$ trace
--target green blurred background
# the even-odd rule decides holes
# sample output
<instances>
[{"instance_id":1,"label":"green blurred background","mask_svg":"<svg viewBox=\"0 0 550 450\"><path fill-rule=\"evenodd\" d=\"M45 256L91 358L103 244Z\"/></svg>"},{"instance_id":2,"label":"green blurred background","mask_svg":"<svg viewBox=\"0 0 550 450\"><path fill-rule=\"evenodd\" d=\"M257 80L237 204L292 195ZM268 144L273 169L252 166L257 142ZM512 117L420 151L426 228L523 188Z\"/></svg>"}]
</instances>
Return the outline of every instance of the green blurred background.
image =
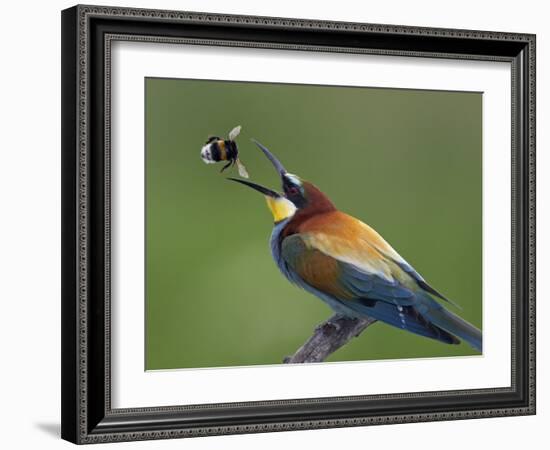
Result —
<instances>
[{"instance_id":1,"label":"green blurred background","mask_svg":"<svg viewBox=\"0 0 550 450\"><path fill-rule=\"evenodd\" d=\"M332 312L322 301L290 284L279 272L271 256L268 243L273 221L262 196L224 178L237 175L236 168L220 175L221 164L205 166L198 154L209 134L225 137L235 125L243 125L238 141L241 157L254 181L279 190L279 181L271 165L249 140L254 136L276 154L290 171L315 183L342 210L373 226L429 283L462 306L461 316L480 328L482 315L482 148L482 94L476 93L146 78L146 369L157 369L276 364L295 351ZM477 353L467 345L449 346L378 322L330 357L328 361L338 361L471 355Z\"/></svg>"}]
</instances>

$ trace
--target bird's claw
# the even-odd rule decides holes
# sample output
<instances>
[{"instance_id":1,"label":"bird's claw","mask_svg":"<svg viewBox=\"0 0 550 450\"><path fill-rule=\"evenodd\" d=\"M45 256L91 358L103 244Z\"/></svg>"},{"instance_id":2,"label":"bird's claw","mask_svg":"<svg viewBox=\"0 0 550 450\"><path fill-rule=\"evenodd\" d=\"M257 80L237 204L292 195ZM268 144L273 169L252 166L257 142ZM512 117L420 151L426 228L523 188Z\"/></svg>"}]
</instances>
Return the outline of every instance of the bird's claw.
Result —
<instances>
[{"instance_id":1,"label":"bird's claw","mask_svg":"<svg viewBox=\"0 0 550 450\"><path fill-rule=\"evenodd\" d=\"M345 316L339 315L335 315L325 322L321 324L318 325L315 329L316 332L322 331L326 332L331 331L333 330L337 332L341 330L343 326L337 321L340 319Z\"/></svg>"}]
</instances>

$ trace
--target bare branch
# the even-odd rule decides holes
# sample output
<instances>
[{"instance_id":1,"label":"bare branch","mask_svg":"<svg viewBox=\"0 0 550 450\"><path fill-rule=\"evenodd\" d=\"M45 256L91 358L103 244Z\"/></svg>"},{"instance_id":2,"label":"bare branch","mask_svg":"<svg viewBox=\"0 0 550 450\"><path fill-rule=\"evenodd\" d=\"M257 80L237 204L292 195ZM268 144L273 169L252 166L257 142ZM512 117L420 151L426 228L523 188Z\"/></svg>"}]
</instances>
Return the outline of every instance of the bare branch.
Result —
<instances>
[{"instance_id":1,"label":"bare branch","mask_svg":"<svg viewBox=\"0 0 550 450\"><path fill-rule=\"evenodd\" d=\"M294 355L285 357L283 363L301 363L322 362L331 354L347 343L348 341L362 333L367 327L377 320L370 318L362 318L358 319L335 315L316 327L313 335L298 349Z\"/></svg>"}]
</instances>

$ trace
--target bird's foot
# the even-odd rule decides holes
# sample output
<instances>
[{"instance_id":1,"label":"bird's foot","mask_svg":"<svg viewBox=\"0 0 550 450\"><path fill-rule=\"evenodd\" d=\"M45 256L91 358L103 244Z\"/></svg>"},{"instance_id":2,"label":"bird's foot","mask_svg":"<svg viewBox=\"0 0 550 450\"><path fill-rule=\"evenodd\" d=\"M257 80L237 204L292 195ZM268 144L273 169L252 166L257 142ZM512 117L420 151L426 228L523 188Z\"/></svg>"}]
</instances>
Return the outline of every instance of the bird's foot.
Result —
<instances>
[{"instance_id":1,"label":"bird's foot","mask_svg":"<svg viewBox=\"0 0 550 450\"><path fill-rule=\"evenodd\" d=\"M334 314L330 319L325 322L318 325L315 329L316 332L322 331L326 331L325 332L333 330L337 332L341 330L342 326L338 321L343 318L346 317L342 314Z\"/></svg>"}]
</instances>

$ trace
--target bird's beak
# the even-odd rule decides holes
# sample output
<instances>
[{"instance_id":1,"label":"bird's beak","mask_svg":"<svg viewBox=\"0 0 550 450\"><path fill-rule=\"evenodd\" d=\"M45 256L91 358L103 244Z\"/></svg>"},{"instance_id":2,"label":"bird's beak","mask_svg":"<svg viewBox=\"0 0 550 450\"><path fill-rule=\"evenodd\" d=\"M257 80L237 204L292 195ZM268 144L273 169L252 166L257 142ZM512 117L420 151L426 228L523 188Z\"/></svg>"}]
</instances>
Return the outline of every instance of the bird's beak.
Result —
<instances>
[{"instance_id":1,"label":"bird's beak","mask_svg":"<svg viewBox=\"0 0 550 450\"><path fill-rule=\"evenodd\" d=\"M279 198L284 196L272 190L265 187L249 181L230 177L228 179L245 185L250 187L258 191L268 197L275 198ZM256 140L252 139L252 140L270 161L273 165L281 177L282 178L287 172L283 165L268 149Z\"/></svg>"},{"instance_id":2,"label":"bird's beak","mask_svg":"<svg viewBox=\"0 0 550 450\"><path fill-rule=\"evenodd\" d=\"M252 140L270 161L278 172L281 177L287 173L286 169L284 167L280 161L264 146L256 140L252 139Z\"/></svg>"},{"instance_id":3,"label":"bird's beak","mask_svg":"<svg viewBox=\"0 0 550 450\"><path fill-rule=\"evenodd\" d=\"M296 211L296 206L283 195L268 188L246 180L234 178L228 178L229 180L237 182L247 186L263 194L264 194L269 208L272 213L275 223L277 223L292 217ZM258 142L254 140L253 141L262 151L271 162L282 178L287 172L284 167L280 162L268 149Z\"/></svg>"},{"instance_id":4,"label":"bird's beak","mask_svg":"<svg viewBox=\"0 0 550 450\"><path fill-rule=\"evenodd\" d=\"M268 197L274 198L278 198L282 195L270 189L255 183L242 179L233 178L229 177L228 179L242 184L252 188Z\"/></svg>"},{"instance_id":5,"label":"bird's beak","mask_svg":"<svg viewBox=\"0 0 550 450\"><path fill-rule=\"evenodd\" d=\"M228 178L229 180L237 182L249 187L263 194L265 197L267 205L273 216L274 222L278 223L293 216L296 211L296 206L284 196L270 189L252 182L245 180L233 178Z\"/></svg>"}]
</instances>

